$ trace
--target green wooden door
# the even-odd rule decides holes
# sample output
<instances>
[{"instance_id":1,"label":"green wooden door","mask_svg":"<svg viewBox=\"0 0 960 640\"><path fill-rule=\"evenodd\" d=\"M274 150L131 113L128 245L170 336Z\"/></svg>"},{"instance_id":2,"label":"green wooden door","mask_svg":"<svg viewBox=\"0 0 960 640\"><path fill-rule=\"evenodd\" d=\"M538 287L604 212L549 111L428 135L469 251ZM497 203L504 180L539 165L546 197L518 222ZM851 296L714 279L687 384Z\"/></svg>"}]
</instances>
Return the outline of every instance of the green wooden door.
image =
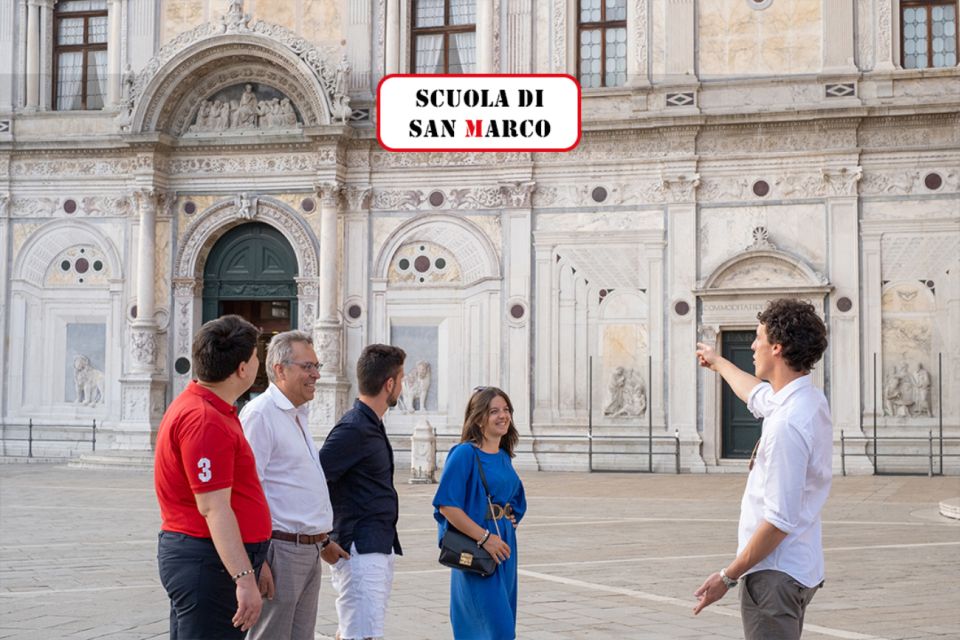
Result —
<instances>
[{"instance_id":1,"label":"green wooden door","mask_svg":"<svg viewBox=\"0 0 960 640\"><path fill-rule=\"evenodd\" d=\"M749 458L761 433L761 420L754 418L747 408L746 404L738 398L727 383L723 381L721 398L722 406L722 458ZM721 352L724 357L743 370L753 373L754 367L752 359L753 355L750 347L755 337L755 331L724 331L721 336Z\"/></svg>"},{"instance_id":2,"label":"green wooden door","mask_svg":"<svg viewBox=\"0 0 960 640\"><path fill-rule=\"evenodd\" d=\"M261 329L258 345L260 368L251 389L238 400L239 406L267 388L268 384L265 367L267 346L273 334L297 328L297 291L296 278L298 271L296 256L288 241L279 231L269 225L254 222L242 225L227 232L213 247L204 268L203 305L203 323L229 313L240 315Z\"/></svg>"}]
</instances>

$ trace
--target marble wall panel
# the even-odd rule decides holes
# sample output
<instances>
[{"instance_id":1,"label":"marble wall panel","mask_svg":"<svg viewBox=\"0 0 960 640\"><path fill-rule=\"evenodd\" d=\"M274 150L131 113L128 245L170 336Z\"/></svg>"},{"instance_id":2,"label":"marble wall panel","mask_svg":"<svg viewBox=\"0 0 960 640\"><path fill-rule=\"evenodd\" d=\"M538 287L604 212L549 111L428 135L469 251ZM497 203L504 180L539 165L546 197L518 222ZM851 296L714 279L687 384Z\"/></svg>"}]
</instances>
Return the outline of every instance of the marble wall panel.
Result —
<instances>
[{"instance_id":1,"label":"marble wall panel","mask_svg":"<svg viewBox=\"0 0 960 640\"><path fill-rule=\"evenodd\" d=\"M253 17L270 23L277 24L304 35L298 28L297 19L297 6L301 0L270 0L267 2L257 2L253 7L252 13Z\"/></svg>"},{"instance_id":2,"label":"marble wall panel","mask_svg":"<svg viewBox=\"0 0 960 640\"><path fill-rule=\"evenodd\" d=\"M821 66L822 25L821 20L821 0L797 0L774 2L767 8L759 11L751 9L744 0L700 0L699 5L699 69L701 76L786 74L817 72Z\"/></svg>"},{"instance_id":3,"label":"marble wall panel","mask_svg":"<svg viewBox=\"0 0 960 640\"><path fill-rule=\"evenodd\" d=\"M343 3L326 0L300 0L302 4L303 21L300 33L313 42L318 42L337 44L343 39L343 20L341 14Z\"/></svg>"},{"instance_id":4,"label":"marble wall panel","mask_svg":"<svg viewBox=\"0 0 960 640\"><path fill-rule=\"evenodd\" d=\"M204 2L197 0L164 0L162 7L162 18L160 22L161 35L160 42L165 43L180 33L191 29L204 21Z\"/></svg>"},{"instance_id":5,"label":"marble wall panel","mask_svg":"<svg viewBox=\"0 0 960 640\"><path fill-rule=\"evenodd\" d=\"M701 211L699 226L700 251L701 259L699 277L704 279L726 260L746 249L752 243L752 230L760 225L767 228L770 241L776 246L800 256L815 269L822 272L826 272L827 232L826 211L822 205L810 204L805 205L754 206L723 208L706 208Z\"/></svg>"}]
</instances>

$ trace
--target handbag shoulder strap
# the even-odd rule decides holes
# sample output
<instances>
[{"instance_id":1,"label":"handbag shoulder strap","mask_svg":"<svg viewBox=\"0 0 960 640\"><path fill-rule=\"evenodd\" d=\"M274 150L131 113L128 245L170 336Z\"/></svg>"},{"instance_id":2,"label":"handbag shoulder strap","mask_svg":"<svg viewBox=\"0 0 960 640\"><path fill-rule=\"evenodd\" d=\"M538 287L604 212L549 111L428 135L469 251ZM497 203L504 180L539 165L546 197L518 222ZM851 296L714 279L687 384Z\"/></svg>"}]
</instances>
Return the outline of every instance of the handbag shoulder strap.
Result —
<instances>
[{"instance_id":1,"label":"handbag shoulder strap","mask_svg":"<svg viewBox=\"0 0 960 640\"><path fill-rule=\"evenodd\" d=\"M486 480L484 471L481 463L479 454L478 449L475 445L471 445L474 451L481 480L485 490L488 500L492 500L492 499L488 484Z\"/></svg>"},{"instance_id":2,"label":"handbag shoulder strap","mask_svg":"<svg viewBox=\"0 0 960 640\"><path fill-rule=\"evenodd\" d=\"M492 510L492 497L486 480L485 475L478 451L479 447L471 445L473 447L481 480L485 491L489 508ZM500 535L499 526L494 519L494 526L498 536Z\"/></svg>"}]
</instances>

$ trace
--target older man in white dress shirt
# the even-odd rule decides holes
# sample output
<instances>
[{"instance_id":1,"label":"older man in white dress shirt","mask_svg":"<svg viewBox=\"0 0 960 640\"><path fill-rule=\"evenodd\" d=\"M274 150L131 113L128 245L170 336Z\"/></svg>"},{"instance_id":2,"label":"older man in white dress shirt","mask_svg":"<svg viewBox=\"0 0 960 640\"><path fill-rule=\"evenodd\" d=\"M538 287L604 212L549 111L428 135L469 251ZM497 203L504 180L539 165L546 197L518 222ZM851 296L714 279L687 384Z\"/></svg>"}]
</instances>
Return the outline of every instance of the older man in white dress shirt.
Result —
<instances>
[{"instance_id":1,"label":"older man in white dress shirt","mask_svg":"<svg viewBox=\"0 0 960 640\"><path fill-rule=\"evenodd\" d=\"M327 536L332 527L333 515L325 476L319 460L318 450L308 431L308 402L314 398L319 366L310 335L301 331L288 331L274 336L268 348L266 367L270 383L266 391L246 405L240 415L243 430L255 456L257 471L269 505L273 530L271 544L261 573L260 590L266 598L260 619L247 635L250 640L273 639L314 640L321 577L321 558L331 564L348 555Z\"/></svg>"},{"instance_id":2,"label":"older man in white dress shirt","mask_svg":"<svg viewBox=\"0 0 960 640\"><path fill-rule=\"evenodd\" d=\"M821 515L831 487L833 430L830 411L824 393L813 385L810 372L827 347L826 328L811 304L790 298L772 301L760 315L753 348L755 375L749 374L718 355L710 345L698 344L697 354L701 365L719 373L757 418L764 418L762 432L749 465L749 474L741 505L737 556L729 565L708 577L694 595L700 601L694 608L695 614L742 582L740 594L741 616L746 640L799 640L806 607L824 580Z\"/></svg>"}]
</instances>

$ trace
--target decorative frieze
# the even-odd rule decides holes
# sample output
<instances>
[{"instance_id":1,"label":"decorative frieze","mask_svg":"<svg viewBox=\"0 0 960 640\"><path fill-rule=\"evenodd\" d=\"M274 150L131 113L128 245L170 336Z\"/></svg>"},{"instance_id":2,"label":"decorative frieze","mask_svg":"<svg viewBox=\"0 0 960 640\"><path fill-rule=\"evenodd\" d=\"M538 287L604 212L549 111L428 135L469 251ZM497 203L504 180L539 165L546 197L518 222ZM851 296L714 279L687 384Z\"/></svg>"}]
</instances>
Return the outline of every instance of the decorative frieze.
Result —
<instances>
[{"instance_id":1,"label":"decorative frieze","mask_svg":"<svg viewBox=\"0 0 960 640\"><path fill-rule=\"evenodd\" d=\"M113 177L121 177L131 173L135 168L132 158L76 158L52 157L50 158L14 158L10 164L10 176L16 178L91 178L108 176Z\"/></svg>"},{"instance_id":2,"label":"decorative frieze","mask_svg":"<svg viewBox=\"0 0 960 640\"><path fill-rule=\"evenodd\" d=\"M132 327L130 333L130 352L131 356L135 362L152 369L157 364L157 336L154 328L142 329Z\"/></svg>"},{"instance_id":3,"label":"decorative frieze","mask_svg":"<svg viewBox=\"0 0 960 640\"><path fill-rule=\"evenodd\" d=\"M705 154L748 154L805 151L821 152L830 149L845 149L857 147L857 121L847 120L827 123L764 123L741 125L728 125L704 128L697 139L697 152Z\"/></svg>"},{"instance_id":4,"label":"decorative frieze","mask_svg":"<svg viewBox=\"0 0 960 640\"><path fill-rule=\"evenodd\" d=\"M432 167L506 165L522 163L527 164L531 161L531 154L522 152L506 152L500 153L478 152L437 152L415 153L396 153L381 151L373 151L370 155L372 169Z\"/></svg>"},{"instance_id":5,"label":"decorative frieze","mask_svg":"<svg viewBox=\"0 0 960 640\"><path fill-rule=\"evenodd\" d=\"M261 174L287 174L291 172L312 172L316 170L318 158L317 154L303 153L292 153L288 154L258 154L214 157L208 156L177 158L170 160L168 169L171 175L186 174L198 175Z\"/></svg>"}]
</instances>

